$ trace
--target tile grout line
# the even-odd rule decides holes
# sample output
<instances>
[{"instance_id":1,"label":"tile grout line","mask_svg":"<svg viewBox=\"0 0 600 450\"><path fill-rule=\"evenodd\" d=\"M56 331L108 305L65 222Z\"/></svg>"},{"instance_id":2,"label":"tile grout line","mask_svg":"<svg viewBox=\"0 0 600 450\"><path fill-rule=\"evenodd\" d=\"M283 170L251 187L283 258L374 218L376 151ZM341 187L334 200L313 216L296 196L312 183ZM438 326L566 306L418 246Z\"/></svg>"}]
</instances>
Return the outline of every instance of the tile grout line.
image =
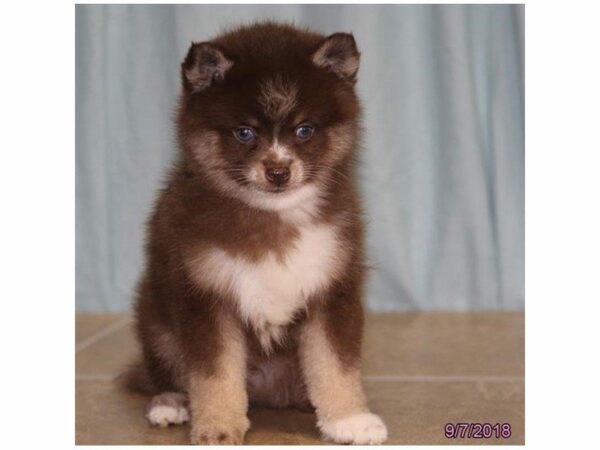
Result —
<instances>
[{"instance_id":1,"label":"tile grout line","mask_svg":"<svg viewBox=\"0 0 600 450\"><path fill-rule=\"evenodd\" d=\"M471 376L467 375L451 376L430 376L418 375L414 376L388 375L363 375L363 380L368 381L391 382L475 382L479 381L486 382L524 382L524 376Z\"/></svg>"},{"instance_id":2,"label":"tile grout line","mask_svg":"<svg viewBox=\"0 0 600 450\"><path fill-rule=\"evenodd\" d=\"M75 354L85 349L98 342L104 338L124 327L126 325L131 321L131 317L127 316L123 318L101 330L95 334L84 340L75 346Z\"/></svg>"},{"instance_id":3,"label":"tile grout line","mask_svg":"<svg viewBox=\"0 0 600 450\"><path fill-rule=\"evenodd\" d=\"M362 377L364 381L387 382L479 382L524 382L524 377L518 376L406 376L384 375L380 376L374 375ZM85 375L76 375L76 380L85 381L110 381L114 379L116 375L104 373L105 374Z\"/></svg>"},{"instance_id":4,"label":"tile grout line","mask_svg":"<svg viewBox=\"0 0 600 450\"><path fill-rule=\"evenodd\" d=\"M110 374L98 374L94 375L76 375L75 379L81 381L110 381L114 380L117 376Z\"/></svg>"}]
</instances>

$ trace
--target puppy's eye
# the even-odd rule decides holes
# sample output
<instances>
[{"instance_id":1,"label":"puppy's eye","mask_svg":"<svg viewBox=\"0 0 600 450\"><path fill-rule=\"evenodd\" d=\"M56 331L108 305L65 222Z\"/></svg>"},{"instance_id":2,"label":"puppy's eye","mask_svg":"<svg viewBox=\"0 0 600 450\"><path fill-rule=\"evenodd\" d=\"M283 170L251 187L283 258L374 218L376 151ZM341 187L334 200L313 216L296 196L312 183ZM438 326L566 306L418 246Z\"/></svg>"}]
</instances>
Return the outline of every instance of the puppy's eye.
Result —
<instances>
[{"instance_id":1,"label":"puppy's eye","mask_svg":"<svg viewBox=\"0 0 600 450\"><path fill-rule=\"evenodd\" d=\"M295 130L295 134L297 138L303 141L309 140L313 135L314 133L314 129L315 128L310 125L306 124L300 124Z\"/></svg>"},{"instance_id":2,"label":"puppy's eye","mask_svg":"<svg viewBox=\"0 0 600 450\"><path fill-rule=\"evenodd\" d=\"M239 127L232 131L234 135L237 140L242 143L249 143L253 141L256 137L256 132L252 128L248 127Z\"/></svg>"}]
</instances>

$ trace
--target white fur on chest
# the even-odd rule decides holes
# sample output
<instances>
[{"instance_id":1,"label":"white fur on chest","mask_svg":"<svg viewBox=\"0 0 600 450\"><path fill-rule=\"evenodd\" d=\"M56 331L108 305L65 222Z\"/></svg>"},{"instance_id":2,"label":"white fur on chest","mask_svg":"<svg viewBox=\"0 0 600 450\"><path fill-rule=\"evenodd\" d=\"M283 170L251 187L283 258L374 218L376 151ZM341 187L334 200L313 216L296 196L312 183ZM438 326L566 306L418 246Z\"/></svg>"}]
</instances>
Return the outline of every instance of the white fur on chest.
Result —
<instances>
[{"instance_id":1,"label":"white fur on chest","mask_svg":"<svg viewBox=\"0 0 600 450\"><path fill-rule=\"evenodd\" d=\"M308 224L299 228L299 236L282 256L270 253L256 263L241 257L234 257L219 248L214 247L194 258L193 275L198 282L219 292L228 292L236 299L241 316L254 327L264 348L269 351L272 342L282 338L284 327L292 321L296 313L305 307L311 296L320 290L326 288L343 267L345 253L336 235L336 227L329 225L318 225Z\"/></svg>"}]
</instances>

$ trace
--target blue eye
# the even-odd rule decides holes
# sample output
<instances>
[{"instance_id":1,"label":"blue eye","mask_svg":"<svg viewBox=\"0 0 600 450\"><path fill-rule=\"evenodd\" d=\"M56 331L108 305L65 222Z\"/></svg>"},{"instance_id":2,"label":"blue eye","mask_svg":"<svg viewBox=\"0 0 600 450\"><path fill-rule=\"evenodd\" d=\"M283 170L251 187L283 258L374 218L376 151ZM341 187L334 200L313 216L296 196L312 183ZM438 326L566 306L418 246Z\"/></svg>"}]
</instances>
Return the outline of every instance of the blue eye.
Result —
<instances>
[{"instance_id":1,"label":"blue eye","mask_svg":"<svg viewBox=\"0 0 600 450\"><path fill-rule=\"evenodd\" d=\"M296 137L304 141L309 139L313 136L314 132L314 128L311 126L307 124L301 124L296 128L295 133Z\"/></svg>"},{"instance_id":2,"label":"blue eye","mask_svg":"<svg viewBox=\"0 0 600 450\"><path fill-rule=\"evenodd\" d=\"M252 128L248 127L239 127L234 130L233 133L237 140L241 142L242 143L248 143L252 141L256 138L256 134L254 130Z\"/></svg>"}]
</instances>

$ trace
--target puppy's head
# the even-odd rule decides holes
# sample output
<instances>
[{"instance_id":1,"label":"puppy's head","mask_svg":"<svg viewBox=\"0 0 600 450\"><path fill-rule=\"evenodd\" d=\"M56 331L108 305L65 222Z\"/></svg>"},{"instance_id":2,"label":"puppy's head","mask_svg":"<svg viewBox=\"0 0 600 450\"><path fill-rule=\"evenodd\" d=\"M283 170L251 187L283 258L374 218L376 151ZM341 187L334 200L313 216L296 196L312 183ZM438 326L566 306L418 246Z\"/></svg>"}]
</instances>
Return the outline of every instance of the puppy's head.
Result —
<instances>
[{"instance_id":1,"label":"puppy's head","mask_svg":"<svg viewBox=\"0 0 600 450\"><path fill-rule=\"evenodd\" d=\"M182 65L182 96L179 117L179 131L184 149L199 175L210 179L216 189L257 206L269 209L283 209L294 206L334 182L339 171L335 168L351 154L357 137L359 106L354 87L359 64L359 54L352 34L338 33L326 37L287 26L272 24L264 24L238 29L211 41L192 45Z\"/></svg>"}]
</instances>

